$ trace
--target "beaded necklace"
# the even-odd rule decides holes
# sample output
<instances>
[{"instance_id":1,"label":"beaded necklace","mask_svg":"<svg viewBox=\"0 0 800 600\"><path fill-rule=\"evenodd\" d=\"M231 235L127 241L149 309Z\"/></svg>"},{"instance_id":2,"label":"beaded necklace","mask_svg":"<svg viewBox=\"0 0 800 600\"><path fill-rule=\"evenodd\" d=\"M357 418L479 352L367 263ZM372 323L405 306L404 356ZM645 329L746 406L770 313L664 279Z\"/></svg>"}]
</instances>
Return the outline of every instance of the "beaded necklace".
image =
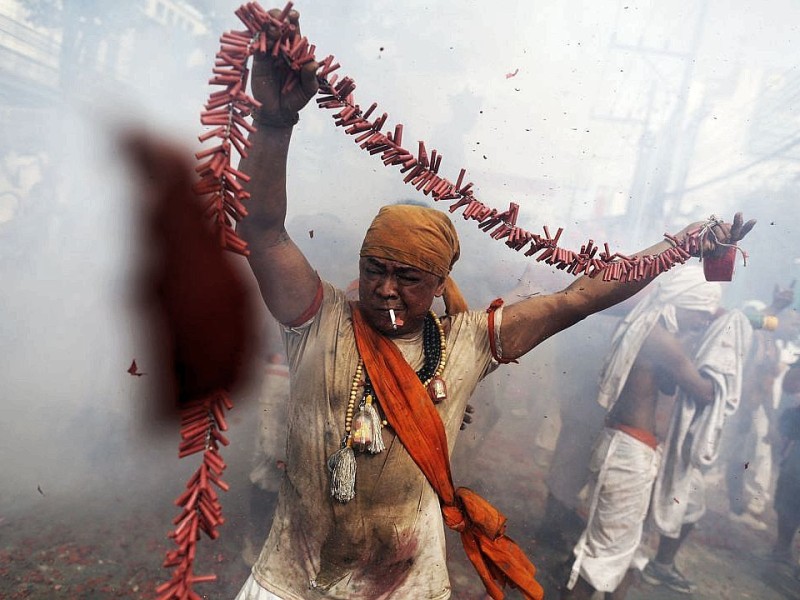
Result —
<instances>
[{"instance_id":1,"label":"beaded necklace","mask_svg":"<svg viewBox=\"0 0 800 600\"><path fill-rule=\"evenodd\" d=\"M368 374L364 367L363 359L359 358L350 390L345 419L345 434L339 450L329 457L328 466L331 476L331 495L340 502L345 503L354 498L356 468L355 451L377 454L385 449L381 431L386 422L380 418L376 405L377 398ZM445 332L440 320L433 312L429 312L424 318L422 337L424 363L416 372L419 379L426 388L433 401L437 403L446 399L446 386L441 377L447 359ZM360 394L360 402L356 412L356 403Z\"/></svg>"}]
</instances>

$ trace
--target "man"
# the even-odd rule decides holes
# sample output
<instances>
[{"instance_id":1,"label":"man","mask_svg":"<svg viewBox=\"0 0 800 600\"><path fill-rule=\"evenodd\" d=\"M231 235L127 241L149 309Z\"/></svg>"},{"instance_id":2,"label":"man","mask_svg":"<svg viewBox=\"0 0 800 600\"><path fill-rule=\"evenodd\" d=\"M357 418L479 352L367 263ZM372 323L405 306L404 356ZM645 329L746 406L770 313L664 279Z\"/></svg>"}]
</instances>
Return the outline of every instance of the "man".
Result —
<instances>
[{"instance_id":1,"label":"man","mask_svg":"<svg viewBox=\"0 0 800 600\"><path fill-rule=\"evenodd\" d=\"M553 334L637 292L647 281L621 285L583 277L558 294L532 298L493 312L468 312L448 274L460 252L455 230L444 213L416 206L384 206L368 230L359 254L359 302L347 303L344 293L323 282L285 231L286 199L286 167L289 144L297 114L317 91L314 62L306 65L300 73L301 86L282 92L286 63L258 56L253 67L253 93L263 105L254 121L259 129L251 135L252 147L240 168L251 176L249 214L239 229L251 248L250 263L268 309L285 328L291 383L286 469L271 532L247 582L239 593L239 600L274 598L448 598L450 593L445 557L442 521L460 532L467 552L493 598L501 598L503 583L515 584L527 598L541 598L541 590L533 580L533 568L504 534L504 518L476 495L452 488L447 460L473 388L498 362L516 359ZM733 225L719 224L713 228L719 240L735 243L752 228L737 216ZM447 314L439 323L428 312L435 297L444 296ZM652 254L670 247L664 241L645 251ZM298 15L293 11L288 18L297 25Z\"/></svg>"},{"instance_id":2,"label":"man","mask_svg":"<svg viewBox=\"0 0 800 600\"><path fill-rule=\"evenodd\" d=\"M726 456L725 474L732 519L760 531L768 529L763 517L772 492L773 454L772 443L775 436L776 414L780 398L779 380L787 367L781 360L781 345L797 337L798 320L795 311L789 308L793 301L793 287L783 289L775 285L772 304L768 306L758 301L748 301L743 309L754 327L753 342L745 364L741 404L726 432L723 444Z\"/></svg>"},{"instance_id":3,"label":"man","mask_svg":"<svg viewBox=\"0 0 800 600\"><path fill-rule=\"evenodd\" d=\"M800 504L797 500L800 495L800 404L786 409L781 415L779 425L781 440L781 457L774 502L774 506L777 516L777 536L771 555L774 560L783 564L795 566L795 577L800 580L800 568L792 555L792 543L800 525ZM800 390L800 367L796 363L789 371L783 381L783 391L796 398Z\"/></svg>"},{"instance_id":4,"label":"man","mask_svg":"<svg viewBox=\"0 0 800 600\"><path fill-rule=\"evenodd\" d=\"M746 316L738 310L732 310L714 320L693 356L693 365L714 388L711 397L699 397L690 390L679 388L672 412L672 416L664 445L663 457L654 487L651 509L652 521L660 536L657 554L654 560L647 563L642 570L642 576L649 584L666 586L683 593L691 593L695 587L674 566L675 557L682 544L706 510L705 493L705 474L716 462L720 453L722 435L729 417L737 411L742 391L743 362L751 344L752 328Z\"/></svg>"},{"instance_id":5,"label":"man","mask_svg":"<svg viewBox=\"0 0 800 600\"><path fill-rule=\"evenodd\" d=\"M692 363L689 349L698 336L708 325L718 308L721 295L721 284L706 282L700 266L689 265L664 275L659 281L656 289L647 296L622 320L614 334L610 351L602 372L598 402L609 410L605 428L596 442L590 465L592 474L589 512L585 529L574 549L575 558L567 588L561 596L565 599L589 599L597 589L605 592L607 598L623 599L636 576L632 564L641 536L659 463L656 431L659 394L673 395L676 385L702 403L710 403L714 397L714 386Z\"/></svg>"}]
</instances>

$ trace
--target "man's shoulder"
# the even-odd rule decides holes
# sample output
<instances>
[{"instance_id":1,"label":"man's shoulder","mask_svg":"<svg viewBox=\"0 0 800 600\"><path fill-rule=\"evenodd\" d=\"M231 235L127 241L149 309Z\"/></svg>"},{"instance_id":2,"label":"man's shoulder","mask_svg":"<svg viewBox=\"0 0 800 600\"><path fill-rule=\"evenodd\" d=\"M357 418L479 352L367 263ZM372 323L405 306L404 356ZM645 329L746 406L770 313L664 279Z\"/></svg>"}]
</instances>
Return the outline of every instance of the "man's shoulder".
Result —
<instances>
[{"instance_id":1,"label":"man's shoulder","mask_svg":"<svg viewBox=\"0 0 800 600\"><path fill-rule=\"evenodd\" d=\"M646 343L657 344L679 344L679 339L676 333L669 330L662 321L660 318L652 328L646 339Z\"/></svg>"},{"instance_id":2,"label":"man's shoulder","mask_svg":"<svg viewBox=\"0 0 800 600\"><path fill-rule=\"evenodd\" d=\"M345 292L326 280L321 280L322 296L317 309L309 318L299 325L282 325L285 331L296 334L319 335L330 327L337 328L340 320L351 316L351 308Z\"/></svg>"},{"instance_id":3,"label":"man's shoulder","mask_svg":"<svg viewBox=\"0 0 800 600\"><path fill-rule=\"evenodd\" d=\"M688 357L688 353L681 343L677 335L666 328L661 322L657 322L645 339L637 358L637 362L644 361L659 363L667 356L671 356L682 355Z\"/></svg>"},{"instance_id":4,"label":"man's shoulder","mask_svg":"<svg viewBox=\"0 0 800 600\"><path fill-rule=\"evenodd\" d=\"M472 309L451 315L445 315L440 317L442 324L454 331L464 327L471 328L485 328L488 320L488 315L486 310L479 310Z\"/></svg>"}]
</instances>

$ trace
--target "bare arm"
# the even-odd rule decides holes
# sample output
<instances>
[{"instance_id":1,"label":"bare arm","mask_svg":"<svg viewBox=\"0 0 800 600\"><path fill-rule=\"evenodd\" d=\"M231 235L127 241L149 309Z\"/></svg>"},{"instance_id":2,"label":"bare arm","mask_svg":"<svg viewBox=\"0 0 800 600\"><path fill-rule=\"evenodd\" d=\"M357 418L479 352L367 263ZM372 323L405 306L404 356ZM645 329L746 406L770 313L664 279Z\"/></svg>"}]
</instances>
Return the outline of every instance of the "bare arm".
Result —
<instances>
[{"instance_id":1,"label":"bare arm","mask_svg":"<svg viewBox=\"0 0 800 600\"><path fill-rule=\"evenodd\" d=\"M699 404L706 404L712 402L714 398L714 387L712 381L703 375L695 366L684 348L675 336L666 331L662 326L657 325L648 337L642 347L641 354L667 374L682 391L696 400Z\"/></svg>"},{"instance_id":2,"label":"bare arm","mask_svg":"<svg viewBox=\"0 0 800 600\"><path fill-rule=\"evenodd\" d=\"M590 315L624 301L643 289L653 278L628 283L606 282L601 279L582 276L565 289L555 294L533 297L511 305L504 309L503 322L500 333L504 359L518 358L552 335L576 323ZM723 223L714 227L716 238L725 243L734 243L743 238L754 225L756 221L743 222L741 214L737 213L732 224ZM668 242L662 241L636 254L637 256L659 253L671 247ZM717 246L706 236L704 253L713 252ZM686 227L677 237L681 237L701 224L696 223Z\"/></svg>"},{"instance_id":3,"label":"bare arm","mask_svg":"<svg viewBox=\"0 0 800 600\"><path fill-rule=\"evenodd\" d=\"M307 310L312 303L319 285L319 278L300 250L290 238L285 229L287 202L286 184L288 151L293 129L292 123L298 111L304 107L317 91L316 73L317 63L307 63L300 74L302 82L287 93L282 89L288 70L286 65L270 56L257 56L253 62L252 87L255 98L263 104L255 124L258 130L249 137L252 144L247 157L240 163L240 169L252 178L244 185L252 196L247 205L249 214L239 225L238 233L249 244L251 252L249 261L268 309L279 322L290 323ZM293 10L288 19L298 27L295 35L299 35L299 15ZM275 31L268 31L266 35L274 37Z\"/></svg>"},{"instance_id":4,"label":"bare arm","mask_svg":"<svg viewBox=\"0 0 800 600\"><path fill-rule=\"evenodd\" d=\"M262 125L250 138L253 143L248 158L242 161L240 169L252 177L247 188L252 195L248 208L250 214L241 222L238 231L250 247L249 261L266 305L275 318L282 323L291 323L312 304L319 283L317 274L285 230L286 202L286 161L292 129L266 127Z\"/></svg>"}]
</instances>

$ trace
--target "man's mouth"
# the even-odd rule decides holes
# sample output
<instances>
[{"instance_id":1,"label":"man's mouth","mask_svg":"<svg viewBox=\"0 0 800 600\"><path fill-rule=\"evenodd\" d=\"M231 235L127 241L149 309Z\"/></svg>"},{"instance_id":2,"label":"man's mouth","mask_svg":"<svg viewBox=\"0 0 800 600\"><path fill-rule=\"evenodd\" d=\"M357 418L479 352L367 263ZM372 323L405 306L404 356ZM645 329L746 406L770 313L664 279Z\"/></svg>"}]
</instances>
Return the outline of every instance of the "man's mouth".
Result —
<instances>
[{"instance_id":1,"label":"man's mouth","mask_svg":"<svg viewBox=\"0 0 800 600\"><path fill-rule=\"evenodd\" d=\"M398 327L403 327L404 321L397 316L394 309L388 309L389 317L393 329L397 331Z\"/></svg>"}]
</instances>

